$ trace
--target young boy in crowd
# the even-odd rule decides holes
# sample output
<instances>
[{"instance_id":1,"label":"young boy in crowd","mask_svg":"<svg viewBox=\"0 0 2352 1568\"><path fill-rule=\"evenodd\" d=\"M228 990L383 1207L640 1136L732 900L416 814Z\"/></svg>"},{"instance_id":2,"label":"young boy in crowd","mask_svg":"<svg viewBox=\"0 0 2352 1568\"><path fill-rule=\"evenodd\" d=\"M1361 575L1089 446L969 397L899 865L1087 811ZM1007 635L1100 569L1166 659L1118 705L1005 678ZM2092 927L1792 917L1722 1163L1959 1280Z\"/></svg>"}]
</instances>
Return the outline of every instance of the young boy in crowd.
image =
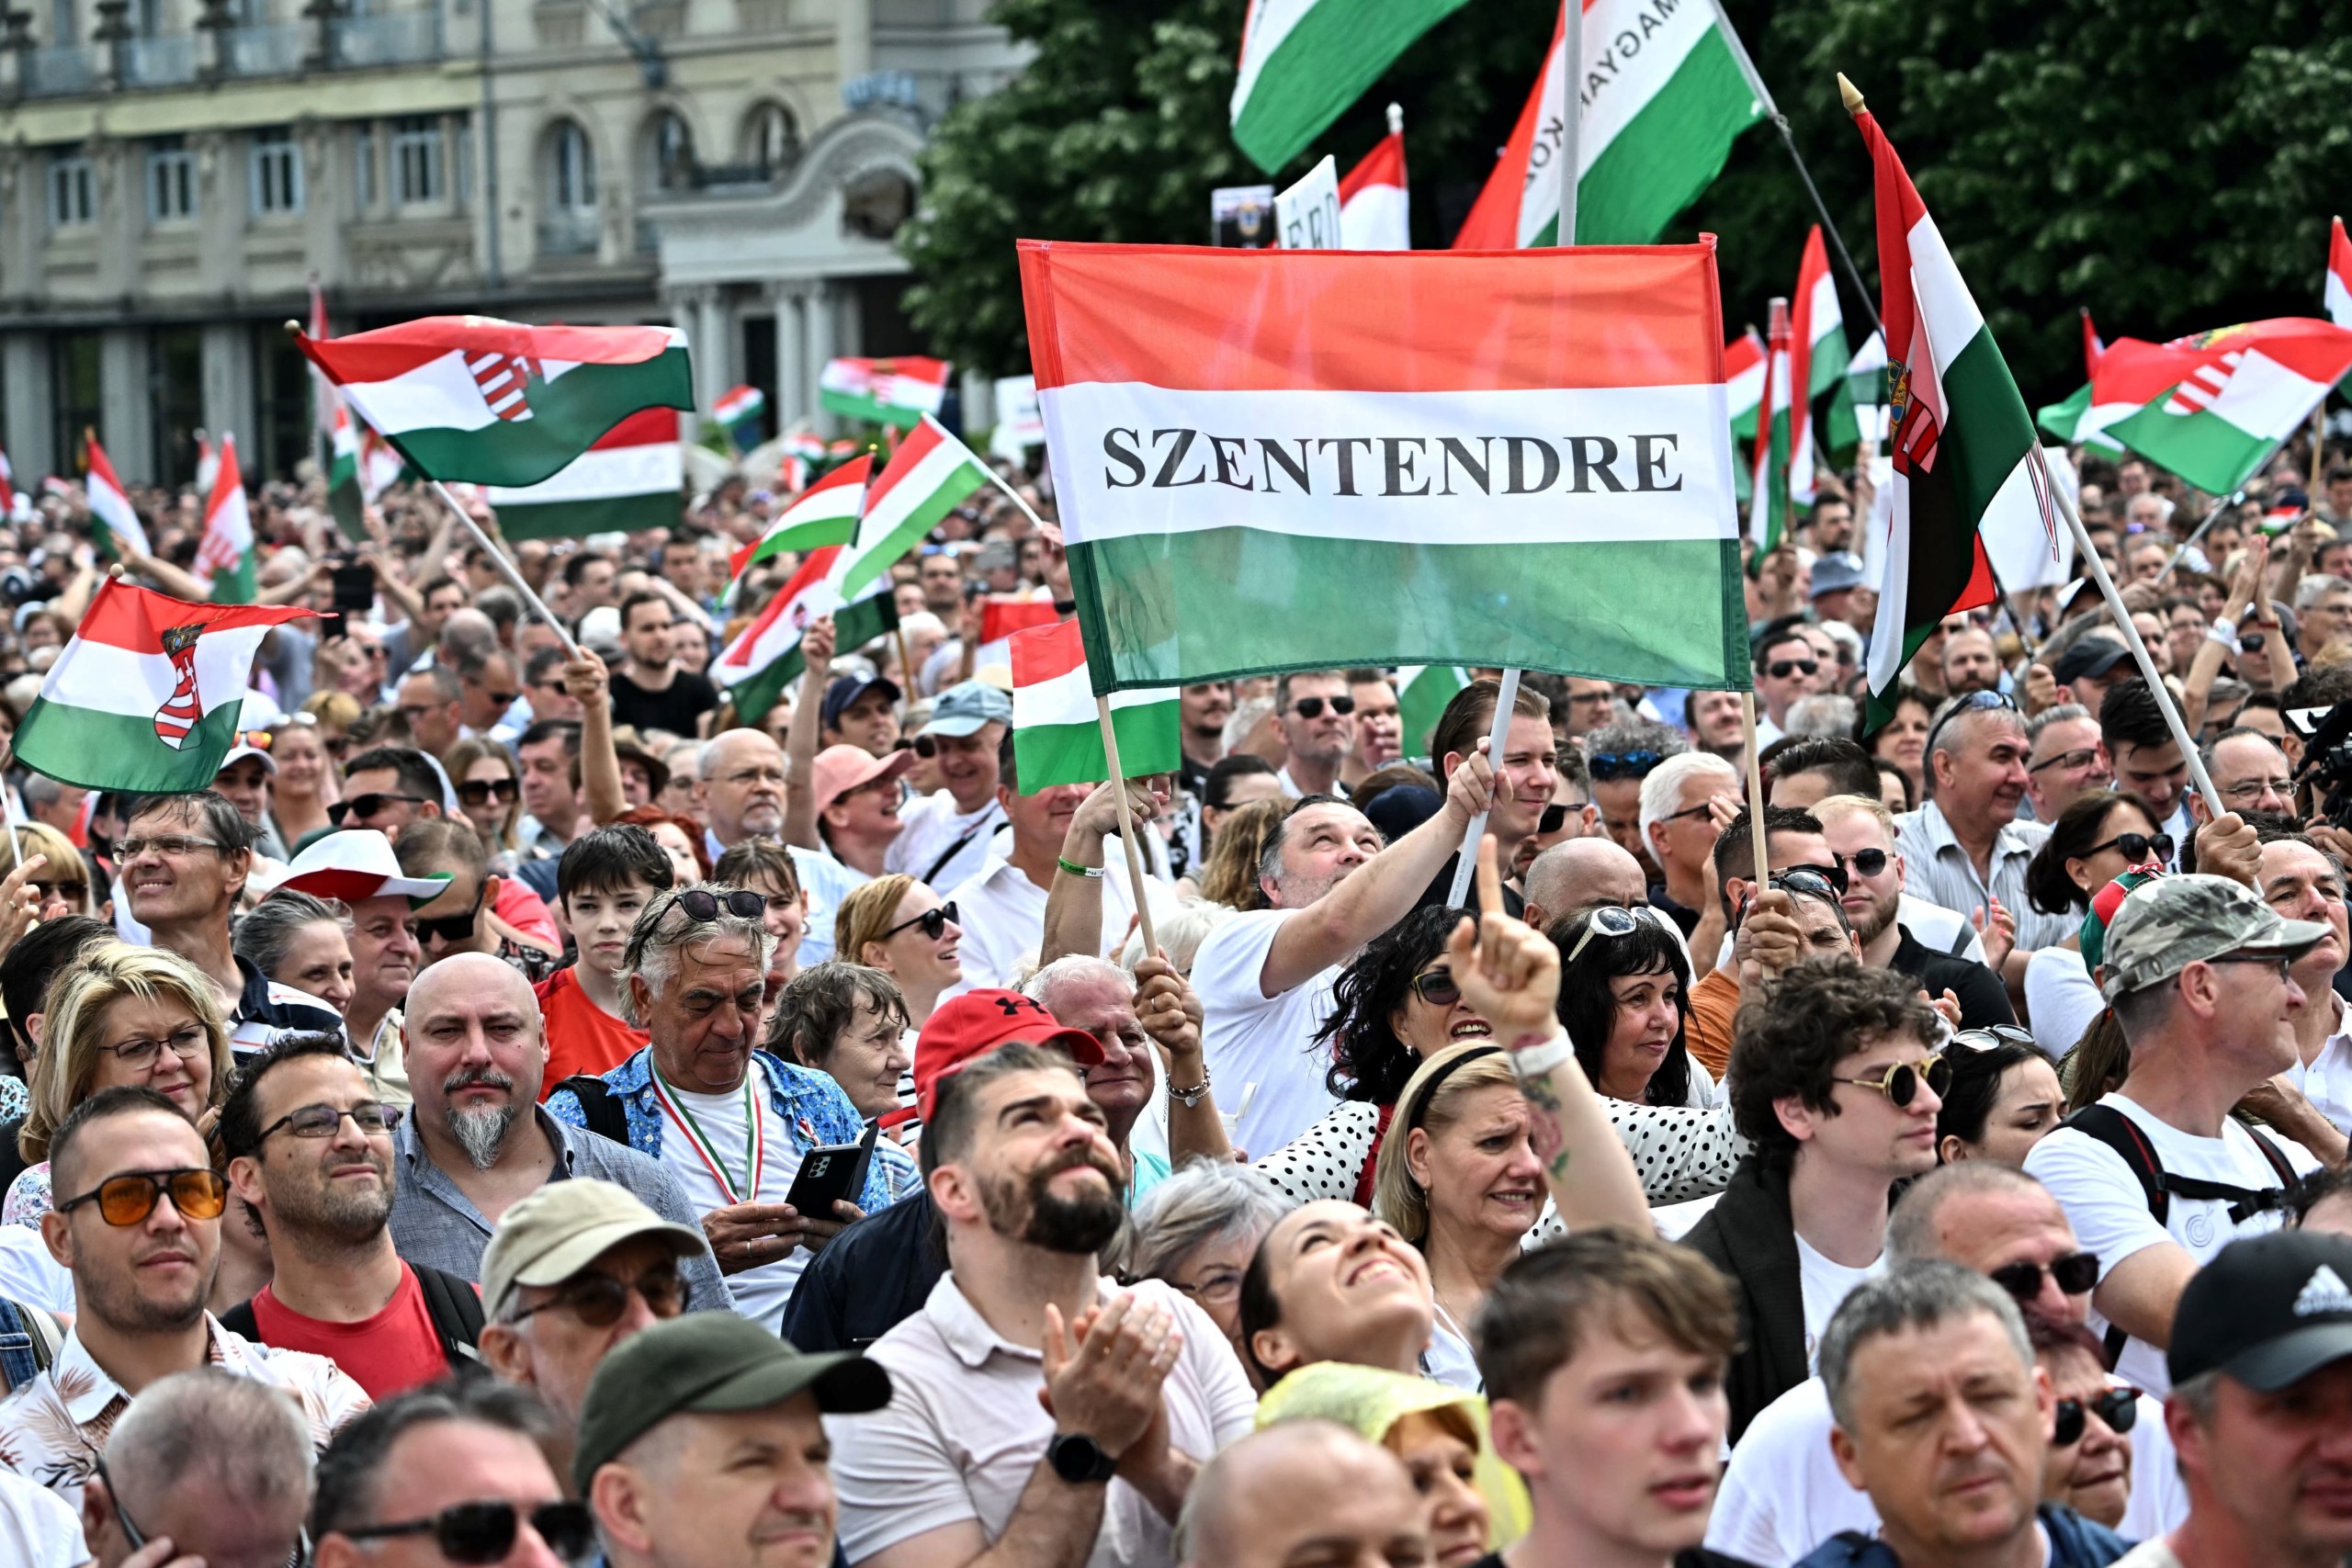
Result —
<instances>
[{"instance_id":1,"label":"young boy in crowd","mask_svg":"<svg viewBox=\"0 0 2352 1568\"><path fill-rule=\"evenodd\" d=\"M554 973L535 987L543 1019L548 1061L541 1089L542 1099L572 1075L603 1075L648 1043L648 1033L624 1021L619 974L630 931L646 904L674 883L673 865L658 841L642 827L625 825L595 829L574 840L562 852L557 870L557 921L576 952L576 962Z\"/></svg>"}]
</instances>

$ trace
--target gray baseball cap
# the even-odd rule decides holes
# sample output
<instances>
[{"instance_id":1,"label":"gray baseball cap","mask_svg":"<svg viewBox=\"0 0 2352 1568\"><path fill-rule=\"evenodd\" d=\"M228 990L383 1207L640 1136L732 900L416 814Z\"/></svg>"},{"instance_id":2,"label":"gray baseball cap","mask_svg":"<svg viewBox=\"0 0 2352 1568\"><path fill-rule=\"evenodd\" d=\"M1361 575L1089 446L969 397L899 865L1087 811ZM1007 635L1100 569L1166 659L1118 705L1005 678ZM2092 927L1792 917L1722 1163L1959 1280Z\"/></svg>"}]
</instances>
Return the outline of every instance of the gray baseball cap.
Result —
<instances>
[{"instance_id":1,"label":"gray baseball cap","mask_svg":"<svg viewBox=\"0 0 2352 1568\"><path fill-rule=\"evenodd\" d=\"M922 735L960 738L972 736L990 721L1011 724L1013 716L1011 700L997 687L975 679L951 686L935 699L929 721L921 731Z\"/></svg>"},{"instance_id":2,"label":"gray baseball cap","mask_svg":"<svg viewBox=\"0 0 2352 1568\"><path fill-rule=\"evenodd\" d=\"M2332 933L2324 923L2287 919L2269 908L2255 892L2233 881L2213 875L2189 874L2157 878L2130 893L2108 925L2104 951L2104 996L2109 1001L2172 978L2188 964L2239 953L2295 958Z\"/></svg>"}]
</instances>

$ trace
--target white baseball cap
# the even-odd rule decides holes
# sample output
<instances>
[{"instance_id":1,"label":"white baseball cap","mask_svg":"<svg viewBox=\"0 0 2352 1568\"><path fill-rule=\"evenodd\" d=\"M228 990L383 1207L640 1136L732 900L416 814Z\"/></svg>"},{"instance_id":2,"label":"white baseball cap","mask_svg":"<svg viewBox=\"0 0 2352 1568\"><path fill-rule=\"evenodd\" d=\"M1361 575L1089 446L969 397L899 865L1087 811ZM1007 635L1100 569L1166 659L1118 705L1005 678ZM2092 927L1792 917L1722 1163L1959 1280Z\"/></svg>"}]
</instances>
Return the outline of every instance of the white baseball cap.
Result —
<instances>
[{"instance_id":1,"label":"white baseball cap","mask_svg":"<svg viewBox=\"0 0 2352 1568\"><path fill-rule=\"evenodd\" d=\"M349 903L379 897L404 897L415 907L428 903L445 891L447 877L411 878L402 874L390 839L375 829L346 829L322 835L294 857L286 874L269 892L293 890Z\"/></svg>"}]
</instances>

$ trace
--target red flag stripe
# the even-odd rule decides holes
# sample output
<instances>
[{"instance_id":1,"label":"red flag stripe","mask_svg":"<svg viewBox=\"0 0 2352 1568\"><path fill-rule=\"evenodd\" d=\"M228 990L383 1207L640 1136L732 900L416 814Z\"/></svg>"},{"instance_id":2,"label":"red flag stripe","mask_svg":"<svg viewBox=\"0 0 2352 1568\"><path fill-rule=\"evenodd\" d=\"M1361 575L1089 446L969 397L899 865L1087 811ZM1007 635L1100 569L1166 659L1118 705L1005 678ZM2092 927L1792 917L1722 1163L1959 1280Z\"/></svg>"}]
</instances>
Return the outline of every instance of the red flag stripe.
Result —
<instances>
[{"instance_id":1,"label":"red flag stripe","mask_svg":"<svg viewBox=\"0 0 2352 1568\"><path fill-rule=\"evenodd\" d=\"M1067 674L1085 665L1085 655L1080 626L1075 619L1047 626L1038 626L1013 632L1009 642L1012 679L1015 687L1033 686Z\"/></svg>"},{"instance_id":2,"label":"red flag stripe","mask_svg":"<svg viewBox=\"0 0 2352 1568\"><path fill-rule=\"evenodd\" d=\"M102 585L74 635L80 639L118 647L135 653L163 656L162 632L173 626L199 623L209 629L238 626L277 625L301 618L317 618L315 612L299 608L192 604L111 579Z\"/></svg>"},{"instance_id":3,"label":"red flag stripe","mask_svg":"<svg viewBox=\"0 0 2352 1568\"><path fill-rule=\"evenodd\" d=\"M652 359L681 342L671 330L654 327L535 327L487 318L442 316L427 318L322 342L303 335L297 343L330 378L339 383L380 381L394 378L453 352L464 354L469 363L488 354L583 364L635 364Z\"/></svg>"}]
</instances>

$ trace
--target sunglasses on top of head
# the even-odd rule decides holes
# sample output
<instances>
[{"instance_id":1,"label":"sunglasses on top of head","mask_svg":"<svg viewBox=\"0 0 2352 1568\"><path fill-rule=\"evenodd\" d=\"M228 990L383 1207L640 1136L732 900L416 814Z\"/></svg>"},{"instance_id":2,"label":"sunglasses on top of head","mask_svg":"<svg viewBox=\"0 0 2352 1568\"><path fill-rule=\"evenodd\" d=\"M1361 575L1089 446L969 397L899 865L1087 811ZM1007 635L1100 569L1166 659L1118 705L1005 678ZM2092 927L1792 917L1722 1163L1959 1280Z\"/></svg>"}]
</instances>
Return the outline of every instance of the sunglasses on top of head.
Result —
<instances>
[{"instance_id":1,"label":"sunglasses on top of head","mask_svg":"<svg viewBox=\"0 0 2352 1568\"><path fill-rule=\"evenodd\" d=\"M1588 770L1590 777L1597 781L1612 781L1622 779L1645 778L1665 760L1664 754L1647 750L1622 753L1600 752L1589 758Z\"/></svg>"}]
</instances>

